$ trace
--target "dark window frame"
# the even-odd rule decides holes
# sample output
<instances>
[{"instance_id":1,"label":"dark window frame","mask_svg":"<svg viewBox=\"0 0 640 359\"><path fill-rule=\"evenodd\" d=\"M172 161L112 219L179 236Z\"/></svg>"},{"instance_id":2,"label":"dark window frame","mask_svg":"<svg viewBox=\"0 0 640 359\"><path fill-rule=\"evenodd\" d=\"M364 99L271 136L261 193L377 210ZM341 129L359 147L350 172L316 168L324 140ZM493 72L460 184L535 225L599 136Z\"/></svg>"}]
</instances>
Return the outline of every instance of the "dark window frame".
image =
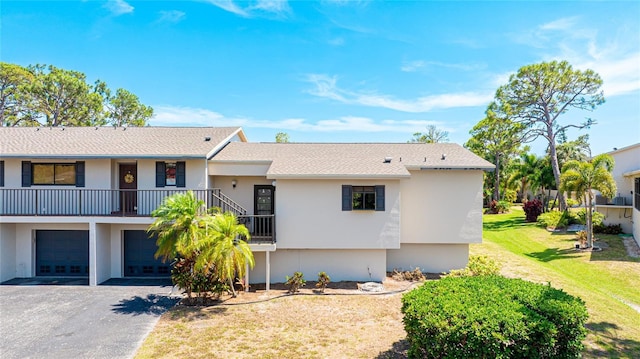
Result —
<instances>
[{"instance_id":1,"label":"dark window frame","mask_svg":"<svg viewBox=\"0 0 640 359\"><path fill-rule=\"evenodd\" d=\"M37 186L65 186L84 187L84 180L80 181L78 177L84 177L84 162L48 162L44 163L34 162L30 162L30 185ZM36 166L53 166L53 183L35 183L35 170ZM56 166L73 166L73 183L56 183ZM82 173L79 173L79 166L82 166Z\"/></svg>"},{"instance_id":2,"label":"dark window frame","mask_svg":"<svg viewBox=\"0 0 640 359\"><path fill-rule=\"evenodd\" d=\"M182 188L186 187L186 161L156 161L156 188L173 187ZM175 184L167 184L167 163L175 163Z\"/></svg>"},{"instance_id":3,"label":"dark window frame","mask_svg":"<svg viewBox=\"0 0 640 359\"><path fill-rule=\"evenodd\" d=\"M361 185L342 185L342 211L385 211L385 185L369 185L365 186Z\"/></svg>"}]
</instances>

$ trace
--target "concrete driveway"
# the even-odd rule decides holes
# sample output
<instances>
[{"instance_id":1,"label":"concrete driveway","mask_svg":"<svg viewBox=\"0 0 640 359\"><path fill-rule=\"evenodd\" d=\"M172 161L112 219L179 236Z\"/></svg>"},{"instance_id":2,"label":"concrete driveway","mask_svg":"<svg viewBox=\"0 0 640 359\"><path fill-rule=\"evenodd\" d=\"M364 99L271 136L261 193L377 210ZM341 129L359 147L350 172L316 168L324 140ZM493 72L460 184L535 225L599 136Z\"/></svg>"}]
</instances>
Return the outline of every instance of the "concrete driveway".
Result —
<instances>
[{"instance_id":1,"label":"concrete driveway","mask_svg":"<svg viewBox=\"0 0 640 359\"><path fill-rule=\"evenodd\" d=\"M162 313L177 303L178 298L172 295L172 287L170 281L112 280L103 285L92 287L77 284L83 281L65 280L54 281L57 285L39 279L12 280L9 285L0 285L0 358L129 358L133 356L143 340L151 330Z\"/></svg>"}]
</instances>

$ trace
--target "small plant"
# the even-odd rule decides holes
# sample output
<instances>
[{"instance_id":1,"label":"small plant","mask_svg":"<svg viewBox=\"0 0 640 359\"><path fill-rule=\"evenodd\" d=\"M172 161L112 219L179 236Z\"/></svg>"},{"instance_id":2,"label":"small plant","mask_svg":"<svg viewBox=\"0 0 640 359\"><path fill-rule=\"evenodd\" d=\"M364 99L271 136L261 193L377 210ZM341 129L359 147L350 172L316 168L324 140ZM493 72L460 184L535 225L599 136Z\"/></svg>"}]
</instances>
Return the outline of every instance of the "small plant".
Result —
<instances>
[{"instance_id":1,"label":"small plant","mask_svg":"<svg viewBox=\"0 0 640 359\"><path fill-rule=\"evenodd\" d=\"M571 198L567 198L566 201L568 207L577 207L580 203L579 201Z\"/></svg>"},{"instance_id":2,"label":"small plant","mask_svg":"<svg viewBox=\"0 0 640 359\"><path fill-rule=\"evenodd\" d=\"M577 233L576 231L577 238L580 244L580 248L586 248L587 240L587 232L585 231L578 231Z\"/></svg>"},{"instance_id":3,"label":"small plant","mask_svg":"<svg viewBox=\"0 0 640 359\"><path fill-rule=\"evenodd\" d=\"M306 282L306 281L302 272L295 272L292 277L286 276L286 280L285 284L288 288L288 293L294 294L294 293L298 292L301 287L305 286Z\"/></svg>"},{"instance_id":4,"label":"small plant","mask_svg":"<svg viewBox=\"0 0 640 359\"><path fill-rule=\"evenodd\" d=\"M324 293L325 290L327 286L330 282L330 277L325 273L327 272L319 272L318 275L318 280L315 287L320 288L320 293Z\"/></svg>"},{"instance_id":5,"label":"small plant","mask_svg":"<svg viewBox=\"0 0 640 359\"><path fill-rule=\"evenodd\" d=\"M498 201L492 200L489 205L489 210L488 208L487 213L494 214L504 213L508 212L509 209L511 205L511 203L507 201Z\"/></svg>"},{"instance_id":6,"label":"small plant","mask_svg":"<svg viewBox=\"0 0 640 359\"><path fill-rule=\"evenodd\" d=\"M504 194L504 200L510 203L514 203L517 199L518 196L517 191L509 189L507 189Z\"/></svg>"},{"instance_id":7,"label":"small plant","mask_svg":"<svg viewBox=\"0 0 640 359\"><path fill-rule=\"evenodd\" d=\"M402 281L422 281L427 280L419 267L416 267L414 270L410 271L399 271L398 269L394 269L392 276L395 280Z\"/></svg>"},{"instance_id":8,"label":"small plant","mask_svg":"<svg viewBox=\"0 0 640 359\"><path fill-rule=\"evenodd\" d=\"M526 215L526 222L537 222L538 218L542 213L543 206L541 201L534 199L535 200L526 201L523 206L523 209Z\"/></svg>"},{"instance_id":9,"label":"small plant","mask_svg":"<svg viewBox=\"0 0 640 359\"><path fill-rule=\"evenodd\" d=\"M452 270L447 274L444 275L444 277L460 277L475 276L494 275L499 274L500 266L492 259L486 256L478 255L474 255L469 257L469 261L467 265L464 269Z\"/></svg>"}]
</instances>

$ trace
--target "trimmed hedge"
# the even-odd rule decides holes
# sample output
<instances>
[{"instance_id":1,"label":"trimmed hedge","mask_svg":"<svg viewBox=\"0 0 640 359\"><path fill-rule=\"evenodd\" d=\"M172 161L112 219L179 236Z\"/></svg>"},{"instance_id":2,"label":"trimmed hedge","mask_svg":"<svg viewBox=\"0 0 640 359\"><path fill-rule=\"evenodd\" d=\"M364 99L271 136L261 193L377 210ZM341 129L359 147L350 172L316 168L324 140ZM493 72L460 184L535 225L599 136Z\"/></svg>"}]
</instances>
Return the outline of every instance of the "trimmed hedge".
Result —
<instances>
[{"instance_id":1,"label":"trimmed hedge","mask_svg":"<svg viewBox=\"0 0 640 359\"><path fill-rule=\"evenodd\" d=\"M410 346L409 357L418 358L579 358L586 333L584 326L588 316L584 301L555 288L518 279L510 279L498 276L477 276L473 277L450 277L427 283L403 296L402 301L405 328Z\"/></svg>"}]
</instances>

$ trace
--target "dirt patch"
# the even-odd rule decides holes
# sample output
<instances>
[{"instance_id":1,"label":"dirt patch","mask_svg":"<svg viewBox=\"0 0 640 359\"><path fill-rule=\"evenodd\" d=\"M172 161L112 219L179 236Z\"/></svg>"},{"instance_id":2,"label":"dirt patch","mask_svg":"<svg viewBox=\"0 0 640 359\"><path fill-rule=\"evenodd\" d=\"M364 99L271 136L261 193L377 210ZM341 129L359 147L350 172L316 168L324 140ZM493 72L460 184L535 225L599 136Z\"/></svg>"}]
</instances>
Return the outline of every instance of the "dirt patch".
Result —
<instances>
[{"instance_id":1,"label":"dirt patch","mask_svg":"<svg viewBox=\"0 0 640 359\"><path fill-rule=\"evenodd\" d=\"M309 282L296 294L288 294L284 284L274 284L268 292L260 285L253 285L248 292L240 292L236 298L225 296L214 305L197 307L177 306L163 316L136 356L138 358L182 357L197 358L257 358L407 358L408 345L402 321L401 304L402 294L420 284L388 278L383 282L384 292L366 293L358 289L358 282L331 282L323 295L315 291L315 282Z\"/></svg>"}]
</instances>

